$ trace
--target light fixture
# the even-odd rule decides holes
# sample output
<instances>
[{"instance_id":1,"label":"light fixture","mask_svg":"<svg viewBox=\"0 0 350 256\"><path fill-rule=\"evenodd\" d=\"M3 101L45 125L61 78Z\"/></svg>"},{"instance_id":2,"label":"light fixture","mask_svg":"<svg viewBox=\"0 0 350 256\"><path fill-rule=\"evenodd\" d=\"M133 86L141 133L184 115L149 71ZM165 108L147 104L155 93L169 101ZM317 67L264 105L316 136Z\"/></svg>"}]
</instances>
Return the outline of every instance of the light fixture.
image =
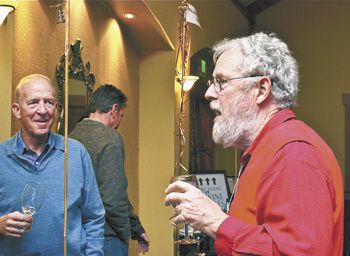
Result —
<instances>
[{"instance_id":1,"label":"light fixture","mask_svg":"<svg viewBox=\"0 0 350 256\"><path fill-rule=\"evenodd\" d=\"M137 16L133 13L124 13L124 17L128 19L135 19L136 17Z\"/></svg>"},{"instance_id":2,"label":"light fixture","mask_svg":"<svg viewBox=\"0 0 350 256\"><path fill-rule=\"evenodd\" d=\"M194 84L199 78L198 76L185 76L183 77L184 81L183 88L184 91L188 91L192 88Z\"/></svg>"},{"instance_id":3,"label":"light fixture","mask_svg":"<svg viewBox=\"0 0 350 256\"><path fill-rule=\"evenodd\" d=\"M3 23L6 18L8 14L14 11L18 5L18 2L15 0L0 0L0 26Z\"/></svg>"}]
</instances>

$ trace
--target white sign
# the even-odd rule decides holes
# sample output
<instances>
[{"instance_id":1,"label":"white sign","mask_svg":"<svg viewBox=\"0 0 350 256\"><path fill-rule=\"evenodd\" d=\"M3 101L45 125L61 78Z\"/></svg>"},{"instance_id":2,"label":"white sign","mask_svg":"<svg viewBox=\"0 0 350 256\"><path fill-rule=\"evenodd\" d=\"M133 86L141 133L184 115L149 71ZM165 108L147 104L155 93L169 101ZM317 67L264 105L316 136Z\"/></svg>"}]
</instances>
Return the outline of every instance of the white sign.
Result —
<instances>
[{"instance_id":1,"label":"white sign","mask_svg":"<svg viewBox=\"0 0 350 256\"><path fill-rule=\"evenodd\" d=\"M194 6L193 6L189 4L188 5L188 9L187 11L185 20L188 22L196 25L200 28L201 28L201 27L198 16L197 12Z\"/></svg>"},{"instance_id":2,"label":"white sign","mask_svg":"<svg viewBox=\"0 0 350 256\"><path fill-rule=\"evenodd\" d=\"M228 186L226 176L224 172L213 172L209 173L207 172L205 173L197 173L195 174L197 179L198 184L198 188L205 194L215 202L224 210L226 205L227 201L229 198Z\"/></svg>"}]
</instances>

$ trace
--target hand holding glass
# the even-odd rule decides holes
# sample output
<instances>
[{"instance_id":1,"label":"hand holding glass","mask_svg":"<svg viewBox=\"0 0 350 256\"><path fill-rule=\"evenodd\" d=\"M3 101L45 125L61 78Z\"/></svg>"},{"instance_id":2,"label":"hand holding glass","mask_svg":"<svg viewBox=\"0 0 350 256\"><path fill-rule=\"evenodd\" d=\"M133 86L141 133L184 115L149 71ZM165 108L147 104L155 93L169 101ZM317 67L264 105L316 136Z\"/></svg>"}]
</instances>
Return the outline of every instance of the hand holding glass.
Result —
<instances>
[{"instance_id":1,"label":"hand holding glass","mask_svg":"<svg viewBox=\"0 0 350 256\"><path fill-rule=\"evenodd\" d=\"M43 202L44 197L45 193L45 186L39 183L33 182L27 182L25 186L21 196L21 200L22 210L25 215L29 216L33 216L40 208Z\"/></svg>"},{"instance_id":2,"label":"hand holding glass","mask_svg":"<svg viewBox=\"0 0 350 256\"><path fill-rule=\"evenodd\" d=\"M172 177L170 182L172 183L178 180L183 181L192 185L198 188L198 184L197 179L195 175L182 175L178 176L174 176ZM187 224L185 222L184 227L184 238L178 240L174 242L177 244L187 244L198 243L198 240L194 239L191 239L189 235L189 228ZM175 227L175 225L172 221L173 218L177 216L176 212L169 220ZM174 229L177 229L176 233L180 233L179 232L180 227L179 226ZM173 207L176 207L176 205L173 205ZM178 236L179 234L175 235Z\"/></svg>"}]
</instances>

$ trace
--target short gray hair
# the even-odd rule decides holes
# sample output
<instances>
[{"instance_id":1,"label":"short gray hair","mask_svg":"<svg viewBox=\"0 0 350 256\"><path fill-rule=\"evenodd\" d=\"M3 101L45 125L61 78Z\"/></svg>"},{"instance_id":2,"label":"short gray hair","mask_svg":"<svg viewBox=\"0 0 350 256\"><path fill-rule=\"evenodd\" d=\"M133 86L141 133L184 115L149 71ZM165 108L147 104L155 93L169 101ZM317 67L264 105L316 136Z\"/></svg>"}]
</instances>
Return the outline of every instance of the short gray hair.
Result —
<instances>
[{"instance_id":1,"label":"short gray hair","mask_svg":"<svg viewBox=\"0 0 350 256\"><path fill-rule=\"evenodd\" d=\"M215 64L221 54L228 50L235 49L239 50L243 56L243 61L240 68L243 70L243 76L256 75L268 76L271 80L272 84L271 92L275 103L279 108L292 108L296 106L298 92L299 76L298 66L287 45L276 36L276 34L266 34L261 32L249 36L235 39L225 39L213 46L214 55L213 56L214 62ZM246 79L246 85L244 86L251 87L256 83L256 78Z\"/></svg>"}]
</instances>

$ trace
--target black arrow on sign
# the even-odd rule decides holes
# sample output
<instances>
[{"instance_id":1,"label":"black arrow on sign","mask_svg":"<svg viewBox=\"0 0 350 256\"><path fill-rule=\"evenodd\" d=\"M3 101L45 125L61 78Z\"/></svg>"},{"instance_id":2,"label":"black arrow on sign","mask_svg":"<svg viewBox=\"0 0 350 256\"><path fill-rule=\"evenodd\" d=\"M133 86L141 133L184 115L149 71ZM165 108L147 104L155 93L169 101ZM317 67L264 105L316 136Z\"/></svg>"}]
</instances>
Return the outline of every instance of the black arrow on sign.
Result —
<instances>
[{"instance_id":1,"label":"black arrow on sign","mask_svg":"<svg viewBox=\"0 0 350 256\"><path fill-rule=\"evenodd\" d=\"M199 182L201 187L203 185L202 181L203 183L203 179L201 178L199 178Z\"/></svg>"},{"instance_id":2,"label":"black arrow on sign","mask_svg":"<svg viewBox=\"0 0 350 256\"><path fill-rule=\"evenodd\" d=\"M208 178L204 179L206 180L208 186L210 183L209 184L210 179Z\"/></svg>"},{"instance_id":3,"label":"black arrow on sign","mask_svg":"<svg viewBox=\"0 0 350 256\"><path fill-rule=\"evenodd\" d=\"M216 185L216 178L214 176L212 179L214 185Z\"/></svg>"}]
</instances>

